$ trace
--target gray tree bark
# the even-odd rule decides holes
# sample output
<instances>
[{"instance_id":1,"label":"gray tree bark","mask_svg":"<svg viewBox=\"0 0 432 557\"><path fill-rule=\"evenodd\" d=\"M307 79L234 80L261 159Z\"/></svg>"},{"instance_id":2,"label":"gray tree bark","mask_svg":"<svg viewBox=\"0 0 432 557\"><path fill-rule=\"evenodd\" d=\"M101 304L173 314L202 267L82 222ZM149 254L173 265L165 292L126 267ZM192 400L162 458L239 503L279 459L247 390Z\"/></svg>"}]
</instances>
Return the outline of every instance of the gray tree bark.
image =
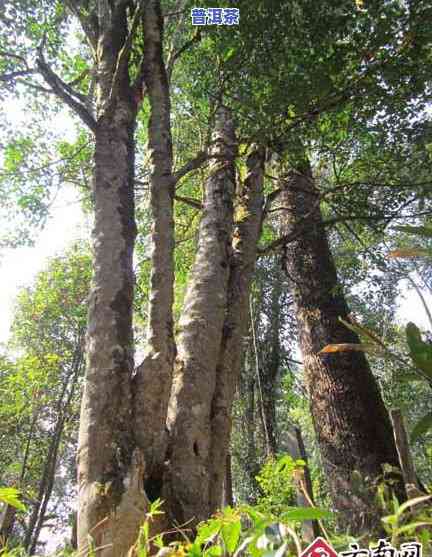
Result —
<instances>
[{"instance_id":1,"label":"gray tree bark","mask_svg":"<svg viewBox=\"0 0 432 557\"><path fill-rule=\"evenodd\" d=\"M227 292L231 251L231 239L233 224L233 200L235 188L235 169L234 162L237 152L237 145L232 116L228 109L221 107L217 111L212 153L215 157L210 168L210 174L205 184L203 214L199 230L198 248L185 297L184 306L179 323L178 348L168 420L168 427L170 431L170 457L168 490L171 512L181 524L191 519L202 520L209 516L209 477L208 470L210 454L211 424L210 410L216 382L216 370L222 337L222 332L227 304Z\"/></svg>"},{"instance_id":2,"label":"gray tree bark","mask_svg":"<svg viewBox=\"0 0 432 557\"><path fill-rule=\"evenodd\" d=\"M97 22L90 40L96 44L95 55L98 79L96 91L97 101L93 188L95 219L93 234L93 279L89 307L87 339L87 369L81 409L78 458L79 507L78 518L78 545L80 553L87 554L91 535L98 557L124 556L133 543L148 502L144 493L140 488L140 474L141 456L137 453L133 423L131 378L134 369L132 324L133 278L132 260L136 229L134 217L134 157L135 153L134 132L137 108L133 87L128 69L128 3L100 1L96 15L92 13ZM148 10L154 5L150 1Z\"/></svg>"},{"instance_id":3,"label":"gray tree bark","mask_svg":"<svg viewBox=\"0 0 432 557\"><path fill-rule=\"evenodd\" d=\"M220 505L226 453L229 437L229 417L240 347L225 348L235 341L244 324L227 311L227 303L246 296L254 261L260 218L250 215L237 225L241 246L232 245L236 142L231 114L224 107L219 110L210 176L206 183L206 197L197 254L180 324L177 359L173 330L174 233L173 208L175 178L172 169L169 87L163 56L163 20L158 0L132 2L100 0L94 10L83 2L68 2L69 8L80 20L95 56L97 111L95 118L82 105L77 112L95 134L95 148L93 192L95 209L94 246L94 275L89 307L87 346L87 368L81 412L78 461L79 505L77 534L79 551L85 555L89 550L89 536L98 557L124 557L135 542L150 501L162 496L166 501L167 516L172 520L208 518L210 511ZM152 217L152 266L147 347L143 363L134 370L132 323L133 281L132 260L136 230L134 215L134 131L138 106L144 90L150 101L148 133L151 164L150 192ZM130 55L134 36L140 27L144 32L144 55L134 77L130 75ZM256 196L249 204L250 186L246 184L241 204L255 211ZM57 82L42 59L41 70L54 87ZM218 423L222 428L222 446L212 440L213 432L219 434ZM214 453L217 459L211 472L209 460ZM218 482L210 490L209 481L215 474ZM262 186L262 157L260 153L260 178ZM227 376L231 363L234 367L232 377ZM59 90L58 95L65 100L67 93Z\"/></svg>"}]
</instances>

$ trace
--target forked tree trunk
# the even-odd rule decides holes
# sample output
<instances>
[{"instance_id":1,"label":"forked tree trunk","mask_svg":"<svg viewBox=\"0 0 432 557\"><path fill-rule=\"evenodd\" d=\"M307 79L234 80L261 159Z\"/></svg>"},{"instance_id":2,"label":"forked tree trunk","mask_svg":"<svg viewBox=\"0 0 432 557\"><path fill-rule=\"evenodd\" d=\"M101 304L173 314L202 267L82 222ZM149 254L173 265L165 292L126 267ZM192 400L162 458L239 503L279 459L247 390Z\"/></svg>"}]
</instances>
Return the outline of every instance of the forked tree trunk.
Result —
<instances>
[{"instance_id":1,"label":"forked tree trunk","mask_svg":"<svg viewBox=\"0 0 432 557\"><path fill-rule=\"evenodd\" d=\"M381 481L384 464L400 469L390 421L379 390L364 354L360 352L345 352L321 355L319 351L326 345L332 343L359 343L358 337L341 322L341 318L347 320L349 311L338 281L336 271L323 224L319 203L319 195L314 185L310 165L306 162L300 171L292 171L283 180L283 193L280 200L283 211L283 234L292 235L292 241L287 244L285 264L288 277L292 281L305 375L315 430L335 506L342 515L341 525L357 533L371 527L380 527L374 500L374 486ZM404 492L400 478L396 477L397 495L402 498ZM358 472L364 483L360 487L354 471Z\"/></svg>"},{"instance_id":2,"label":"forked tree trunk","mask_svg":"<svg viewBox=\"0 0 432 557\"><path fill-rule=\"evenodd\" d=\"M222 505L223 487L231 427L231 408L240 369L243 340L247 326L249 288L255 264L257 242L261 224L264 153L260 148L253 148L247 159L247 177L239 189L236 201L236 213L239 217L233 225L233 201L235 180L234 159L237 148L231 114L223 108L218 111L214 153L216 159L205 187L204 213L200 227L198 251L185 300L178 342L178 351L168 423L171 432L168 480L164 486L173 517L180 523L190 521L187 526L193 526L197 520L205 519Z\"/></svg>"},{"instance_id":3,"label":"forked tree trunk","mask_svg":"<svg viewBox=\"0 0 432 557\"><path fill-rule=\"evenodd\" d=\"M166 441L165 422L175 348L172 327L173 273L173 197L174 189L168 84L162 55L163 21L158 0L143 2L99 2L95 31L97 38L95 52L98 69L98 118L94 127L96 140L94 182L95 225L94 232L94 275L89 314L87 357L88 365L81 414L79 444L79 492L78 545L80 553L87 554L90 536L98 557L124 557L136 540L151 499L159 496ZM147 353L143 363L135 373L133 358L132 312L134 282L132 260L136 229L134 217L134 132L138 103L144 88L150 100L149 146L152 169L150 183L152 218L152 270ZM129 60L133 36L140 22L144 31L144 55L134 80L130 75ZM133 9L132 22L128 27L128 11ZM81 12L84 30L89 22Z\"/></svg>"},{"instance_id":4,"label":"forked tree trunk","mask_svg":"<svg viewBox=\"0 0 432 557\"><path fill-rule=\"evenodd\" d=\"M249 293L255 267L258 242L261 230L263 209L263 187L265 152L262 147L252 146L246 161L247 173L244 182L240 185L236 201L236 218L232 242L232 257L230 263L230 273L228 285L227 309L223 327L218 364L216 370L216 384L211 406L211 439L209 469L210 487L209 498L210 512L215 512L221 505L222 487L225 474L225 464L230 442L232 405L236 387L240 377L242 356L244 349L244 338L247 334L249 319Z\"/></svg>"},{"instance_id":5,"label":"forked tree trunk","mask_svg":"<svg viewBox=\"0 0 432 557\"><path fill-rule=\"evenodd\" d=\"M210 168L210 174L205 184L203 216L200 224L197 255L191 271L182 314L179 322L178 351L175 368L168 420L168 427L170 431L170 450L169 479L166 486L171 515L180 523L208 518L209 513L209 477L208 470L210 454L211 424L210 410L216 382L216 369L221 343L226 309L233 222L233 202L235 187L235 168L234 163L237 152L237 145L232 116L228 109L221 107L217 110L212 154L216 157Z\"/></svg>"},{"instance_id":6,"label":"forked tree trunk","mask_svg":"<svg viewBox=\"0 0 432 557\"><path fill-rule=\"evenodd\" d=\"M257 149L248 159L249 174L239 201L244 210L233 245L233 204L237 147L231 114L226 108L219 108L210 177L206 180L204 213L200 228L198 250L185 300L178 341L178 355L174 365L176 350L173 334L173 251L174 245L172 156L169 91L163 56L163 21L158 0L137 3L128 30L127 13L133 5L123 2L99 2L98 24L91 35L98 66L98 118L92 125L96 140L94 182L95 223L94 236L94 277L89 313L87 358L88 364L81 414L79 445L79 492L78 547L83 554L87 553L90 535L98 557L124 557L135 542L150 501L161 496L165 501L166 518L177 521L206 519L211 511L221 504L222 486L230 428L230 412L240 354L249 284L253 268L260 223L263 152ZM134 219L134 130L137 108L136 99L143 83L150 102L149 146L152 169L150 180L152 220L152 267L147 351L143 362L135 372L133 364L132 312L133 292L132 256L136 231ZM144 33L144 56L132 85L128 68L132 33L136 28L140 17ZM83 28L87 29L89 21L81 11Z\"/></svg>"}]
</instances>

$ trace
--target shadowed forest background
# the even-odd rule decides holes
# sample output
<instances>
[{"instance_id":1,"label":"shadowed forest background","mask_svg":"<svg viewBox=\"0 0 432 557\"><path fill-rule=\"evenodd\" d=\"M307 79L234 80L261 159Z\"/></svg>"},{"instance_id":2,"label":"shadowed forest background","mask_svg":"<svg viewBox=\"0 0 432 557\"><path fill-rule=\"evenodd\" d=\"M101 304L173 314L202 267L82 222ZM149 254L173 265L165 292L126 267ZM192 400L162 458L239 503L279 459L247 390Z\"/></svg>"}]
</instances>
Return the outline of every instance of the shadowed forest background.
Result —
<instances>
[{"instance_id":1,"label":"shadowed forest background","mask_svg":"<svg viewBox=\"0 0 432 557\"><path fill-rule=\"evenodd\" d=\"M432 293L432 124L431 120L432 6L427 0L241 1L196 4L183 0L6 0L0 3L0 39L1 249L32 246L68 187L73 189L92 224L92 237L75 241L47 261L44 268L17 296L9 339L0 351L0 556L54 555L109 557L144 556L299 556L318 535L339 551L369 547L380 539L401 551L392 554L378 548L374 556L416 557L409 543L422 543L424 556L432 555L432 308L427 302ZM192 26L191 8L239 8L240 24ZM395 314L407 287L417 296L419 322L401 323ZM16 110L25 115L25 125L17 125Z\"/></svg>"}]
</instances>

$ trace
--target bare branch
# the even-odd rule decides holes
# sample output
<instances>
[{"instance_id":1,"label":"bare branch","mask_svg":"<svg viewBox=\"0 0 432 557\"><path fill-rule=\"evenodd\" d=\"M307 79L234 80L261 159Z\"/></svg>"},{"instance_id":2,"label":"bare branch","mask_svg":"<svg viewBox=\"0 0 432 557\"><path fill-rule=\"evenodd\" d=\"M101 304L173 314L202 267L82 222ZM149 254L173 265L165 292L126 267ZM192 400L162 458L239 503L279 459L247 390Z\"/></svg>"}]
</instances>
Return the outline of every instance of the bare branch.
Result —
<instances>
[{"instance_id":1,"label":"bare branch","mask_svg":"<svg viewBox=\"0 0 432 557\"><path fill-rule=\"evenodd\" d=\"M92 49L94 56L97 49L98 35L99 37L98 20L96 14L90 12L89 15L84 15L83 11L79 8L81 8L80 2L76 0L65 0L65 3L71 12L79 21L86 37Z\"/></svg>"},{"instance_id":2,"label":"bare branch","mask_svg":"<svg viewBox=\"0 0 432 557\"><path fill-rule=\"evenodd\" d=\"M8 51L0 50L0 56L2 56L16 59L17 60L23 64L28 70L29 68L27 61L24 57Z\"/></svg>"},{"instance_id":3,"label":"bare branch","mask_svg":"<svg viewBox=\"0 0 432 557\"><path fill-rule=\"evenodd\" d=\"M198 28L192 38L176 51L172 50L168 58L167 65L167 70L168 80L171 81L171 77L175 62L180 58L182 54L190 48L196 43L200 41L202 37L201 30L202 29Z\"/></svg>"},{"instance_id":4,"label":"bare branch","mask_svg":"<svg viewBox=\"0 0 432 557\"><path fill-rule=\"evenodd\" d=\"M122 77L128 64L132 45L143 12L144 4L143 2L138 2L134 12L130 30L118 55L114 74L110 94L110 103L115 98L121 82Z\"/></svg>"},{"instance_id":5,"label":"bare branch","mask_svg":"<svg viewBox=\"0 0 432 557\"><path fill-rule=\"evenodd\" d=\"M42 93L47 94L55 94L55 92L51 89L46 88L33 82L22 79L17 79L16 81L17 83L21 83L27 87L28 87Z\"/></svg>"},{"instance_id":6,"label":"bare branch","mask_svg":"<svg viewBox=\"0 0 432 557\"><path fill-rule=\"evenodd\" d=\"M86 97L75 92L71 87L58 77L44 60L41 47L39 50L39 57L37 60L37 65L41 74L45 80L51 87L54 93L68 105L94 133L97 128L97 122L82 103L72 97L75 96L85 102Z\"/></svg>"},{"instance_id":7,"label":"bare branch","mask_svg":"<svg viewBox=\"0 0 432 557\"><path fill-rule=\"evenodd\" d=\"M174 184L176 184L188 173L201 167L205 162L211 158L207 152L204 151L199 153L196 157L187 162L183 167L173 174Z\"/></svg>"},{"instance_id":8,"label":"bare branch","mask_svg":"<svg viewBox=\"0 0 432 557\"><path fill-rule=\"evenodd\" d=\"M177 201L182 202L191 206L196 209L202 210L204 208L203 207L202 203L198 200L193 198L180 196L175 194L174 199Z\"/></svg>"},{"instance_id":9,"label":"bare branch","mask_svg":"<svg viewBox=\"0 0 432 557\"><path fill-rule=\"evenodd\" d=\"M13 81L17 78L27 76L36 73L35 70L31 69L26 69L28 70L19 70L12 72L8 73L0 74L0 82L9 82Z\"/></svg>"}]
</instances>

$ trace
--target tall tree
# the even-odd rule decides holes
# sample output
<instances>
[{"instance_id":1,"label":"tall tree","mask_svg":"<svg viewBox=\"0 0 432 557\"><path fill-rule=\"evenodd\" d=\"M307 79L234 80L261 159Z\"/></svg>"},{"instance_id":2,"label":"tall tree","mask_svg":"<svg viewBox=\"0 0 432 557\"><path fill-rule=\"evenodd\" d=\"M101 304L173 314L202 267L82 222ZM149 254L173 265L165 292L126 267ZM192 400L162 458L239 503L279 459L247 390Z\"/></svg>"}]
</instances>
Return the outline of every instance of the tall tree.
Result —
<instances>
[{"instance_id":1,"label":"tall tree","mask_svg":"<svg viewBox=\"0 0 432 557\"><path fill-rule=\"evenodd\" d=\"M414 34L413 25L424 17L423 2L400 6L399 2L372 2L367 11L347 1L312 6L310 0L295 2L259 2L254 10L243 3L246 25L237 31L214 27L188 62L188 69L170 90L179 96L194 88L179 112L178 121L201 104L211 122L216 111L216 141L211 150L210 176L204 181L204 202L182 198L202 212L195 263L192 267L176 347L173 322L174 250L174 201L176 183L208 156L199 156L179 170L174 171L169 80L173 75L173 64L201 35L177 32L165 64L164 57L164 23L183 9L185 3L164 2L165 15L158 0L73 0L66 2L19 3L18 10L10 1L2 18L2 37L6 37L12 14L19 14L17 32L25 31L26 41L11 40L12 48L2 54L2 81L9 88L27 86L36 94L55 95L75 112L93 134L95 150L92 192L95 212L93 291L90 299L87 356L88 364L80 427L79 472L80 502L77 542L85 554L90 534L103 557L125 555L134 542L150 500L163 496L170 521L196 520L205 517L220 504L230 426L230 412L245 329L248 294L262 216L263 148L253 146L247 160L247 177L236 189L235 150L232 116L238 116L241 135L249 145L259 140L274 149L295 145L297 138L287 133L295 127L308 139L316 139L317 125L308 136L309 126L337 107L334 129L338 133L345 106L353 104L352 115L367 123L376 113L377 99L396 97L393 107L422 90L427 63L419 65L416 83L406 81L425 44L426 30ZM134 280L132 264L136 233L134 200L136 155L135 132L139 112L147 126L151 231L151 263L147 344L143 363L134 369L132 322ZM73 32L72 16L80 23L88 45L78 57L65 56L71 48L61 31ZM395 61L404 55L404 72L394 74ZM212 335L202 339L204 326ZM75 67L85 68L77 77ZM230 110L221 107L221 97ZM238 200L239 211L231 211Z\"/></svg>"},{"instance_id":2,"label":"tall tree","mask_svg":"<svg viewBox=\"0 0 432 557\"><path fill-rule=\"evenodd\" d=\"M334 503L343 516L344 524L356 532L370 530L378 523L378 511L376 507L375 490L385 474L385 466L389 465L398 470L399 462L390 421L377 385L364 354L356 351L324 354L319 352L329 343L358 343L358 336L341 321L349 322L349 310L338 280L321 215L319 195L315 187L309 162L305 161L301 167L290 171L281 181L282 192L280 200L284 207L281 225L284 233L293 237L285 249L285 266L294 294L301 350L303 355L305 378L310 400L310 406L322 458L328 477ZM401 478L396 476L394 480L397 495L402 498L404 494ZM357 473L360 473L364 485L359 484Z\"/></svg>"},{"instance_id":3,"label":"tall tree","mask_svg":"<svg viewBox=\"0 0 432 557\"><path fill-rule=\"evenodd\" d=\"M3 449L0 464L1 477L9 483L16 483L28 499L29 516L24 516L21 525L16 524L16 512L6 508L0 528L3 543L11 536L16 540L21 538L26 549L32 554L37 548L41 531L45 526L47 513L64 494L58 474L61 467L65 472L68 468L67 461L76 450L77 425L79 410L80 391L84 370L84 340L86 325L86 300L89 290L91 262L88 248L77 243L64 254L52 258L45 269L39 272L34 282L19 293L12 325L12 335L7 347L11 354L9 363L2 372L2 389L8 402L2 405L0 433ZM66 496L62 506L67 509L70 504Z\"/></svg>"}]
</instances>

